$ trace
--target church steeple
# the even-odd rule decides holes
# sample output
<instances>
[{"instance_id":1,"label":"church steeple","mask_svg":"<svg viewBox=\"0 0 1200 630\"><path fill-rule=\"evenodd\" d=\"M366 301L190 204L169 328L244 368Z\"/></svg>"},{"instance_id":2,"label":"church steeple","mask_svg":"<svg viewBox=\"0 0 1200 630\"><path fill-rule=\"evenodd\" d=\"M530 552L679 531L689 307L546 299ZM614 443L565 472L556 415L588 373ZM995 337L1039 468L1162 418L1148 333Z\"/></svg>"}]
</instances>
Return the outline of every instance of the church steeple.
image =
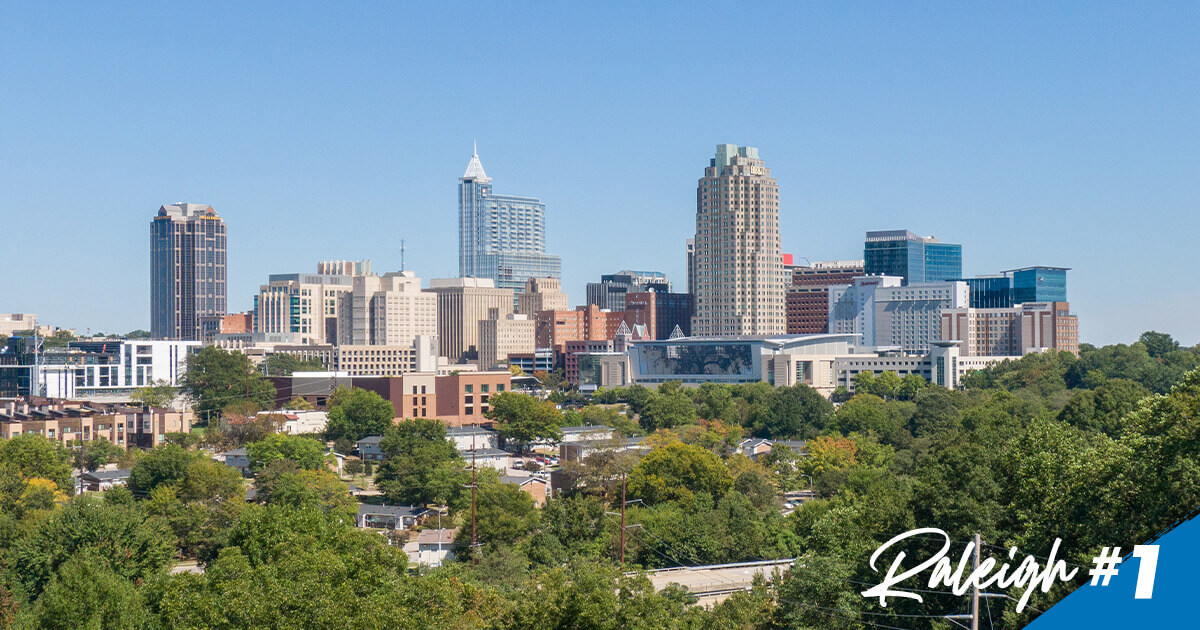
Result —
<instances>
[{"instance_id":1,"label":"church steeple","mask_svg":"<svg viewBox=\"0 0 1200 630\"><path fill-rule=\"evenodd\" d=\"M477 150L477 143L474 144L473 151L473 155L464 174L461 179L473 179L482 182L488 182L491 180L487 176L480 162Z\"/></svg>"}]
</instances>

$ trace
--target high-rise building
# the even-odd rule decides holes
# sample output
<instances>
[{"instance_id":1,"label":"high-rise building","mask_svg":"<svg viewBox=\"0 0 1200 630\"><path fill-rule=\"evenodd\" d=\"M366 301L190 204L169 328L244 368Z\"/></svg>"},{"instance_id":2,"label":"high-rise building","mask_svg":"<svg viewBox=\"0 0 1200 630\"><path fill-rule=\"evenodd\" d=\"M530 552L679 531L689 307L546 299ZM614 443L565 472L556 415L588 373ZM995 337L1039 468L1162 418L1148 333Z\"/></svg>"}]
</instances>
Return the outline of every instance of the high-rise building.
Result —
<instances>
[{"instance_id":1,"label":"high-rise building","mask_svg":"<svg viewBox=\"0 0 1200 630\"><path fill-rule=\"evenodd\" d=\"M514 299L512 289L497 288L491 278L450 278L431 280L427 292L436 294L437 331L440 355L447 357L453 363L476 361L479 355L479 321L501 318L513 312Z\"/></svg>"},{"instance_id":2,"label":"high-rise building","mask_svg":"<svg viewBox=\"0 0 1200 630\"><path fill-rule=\"evenodd\" d=\"M355 276L369 275L370 261L362 261L357 263L335 264L324 262L318 264L318 273L274 274L269 276L267 285L262 285L254 301L254 333L287 333L293 335L297 344L338 344L338 317L343 295L353 290ZM354 272L366 270L366 274Z\"/></svg>"},{"instance_id":3,"label":"high-rise building","mask_svg":"<svg viewBox=\"0 0 1200 630\"><path fill-rule=\"evenodd\" d=\"M1016 356L1052 349L1079 354L1078 318L1071 313L1067 302L1030 302L1010 307L998 308L966 308L946 309L941 312L941 340L957 340L963 342L961 348L963 356L986 356L1005 355Z\"/></svg>"},{"instance_id":4,"label":"high-rise building","mask_svg":"<svg viewBox=\"0 0 1200 630\"><path fill-rule=\"evenodd\" d=\"M1013 303L1018 304L1034 302L1065 302L1067 298L1067 292L1066 273L1070 268L1039 266L1033 266L1024 268L1006 271L1005 274L1012 278Z\"/></svg>"},{"instance_id":5,"label":"high-rise building","mask_svg":"<svg viewBox=\"0 0 1200 630\"><path fill-rule=\"evenodd\" d=\"M338 343L348 345L368 345L411 346L418 336L438 336L438 305L436 296L422 290L420 278L410 271L388 273L382 276L366 275L352 277L352 289L340 292L337 313Z\"/></svg>"},{"instance_id":6,"label":"high-rise building","mask_svg":"<svg viewBox=\"0 0 1200 630\"><path fill-rule=\"evenodd\" d=\"M225 315L227 311L226 258L226 224L209 205L179 203L161 206L151 225L151 332L154 337L163 339L200 340L202 336L200 317L210 315Z\"/></svg>"},{"instance_id":7,"label":"high-rise building","mask_svg":"<svg viewBox=\"0 0 1200 630\"><path fill-rule=\"evenodd\" d=\"M561 278L561 258L546 254L545 205L536 198L499 195L493 193L491 180L484 171L476 151L459 183L459 226L460 230L459 275L466 278L485 278L493 280L495 288L508 290L514 294L522 289L529 278Z\"/></svg>"},{"instance_id":8,"label":"high-rise building","mask_svg":"<svg viewBox=\"0 0 1200 630\"><path fill-rule=\"evenodd\" d=\"M933 237L923 237L906 230L867 231L864 249L864 266L866 275L884 275L901 277L905 284L949 281L960 279L962 275L962 245L942 243Z\"/></svg>"},{"instance_id":9,"label":"high-rise building","mask_svg":"<svg viewBox=\"0 0 1200 630\"><path fill-rule=\"evenodd\" d=\"M1008 308L1019 304L1037 302L1067 302L1066 273L1070 268L1042 266L1033 266L1024 268L1005 271L1001 274L983 275L963 280L969 284L971 295L970 308Z\"/></svg>"},{"instance_id":10,"label":"high-rise building","mask_svg":"<svg viewBox=\"0 0 1200 630\"><path fill-rule=\"evenodd\" d=\"M497 366L507 364L509 354L535 354L535 336L536 320L524 314L508 314L499 318L479 321L479 350L478 367L482 370L487 370Z\"/></svg>"},{"instance_id":11,"label":"high-rise building","mask_svg":"<svg viewBox=\"0 0 1200 630\"><path fill-rule=\"evenodd\" d=\"M586 288L587 296L587 304L598 306L602 309L617 310L625 310L625 297L627 293L652 291L666 293L671 293L671 284L663 272L623 270L614 274L601 275L601 281L597 283L588 283Z\"/></svg>"},{"instance_id":12,"label":"high-rise building","mask_svg":"<svg viewBox=\"0 0 1200 630\"><path fill-rule=\"evenodd\" d=\"M528 315L531 319L536 318L538 312L545 310L564 310L568 308L568 297L561 289L561 280L554 278L531 278L526 281L523 291L517 297L518 306L517 313Z\"/></svg>"},{"instance_id":13,"label":"high-rise building","mask_svg":"<svg viewBox=\"0 0 1200 630\"><path fill-rule=\"evenodd\" d=\"M853 285L834 286L829 289L829 332L836 334L856 334L860 346L897 347L907 353L923 353L928 351L930 344L941 339L941 313L948 309L965 308L969 300L969 292L966 283L961 281L902 285L901 278L894 276L862 276L854 279Z\"/></svg>"},{"instance_id":14,"label":"high-rise building","mask_svg":"<svg viewBox=\"0 0 1200 630\"><path fill-rule=\"evenodd\" d=\"M690 238L686 240L687 287L687 292L694 296L696 289L695 249L695 238Z\"/></svg>"},{"instance_id":15,"label":"high-rise building","mask_svg":"<svg viewBox=\"0 0 1200 630\"><path fill-rule=\"evenodd\" d=\"M759 156L757 148L724 144L718 146L698 185L694 263L696 279L692 334L702 336L765 335L783 334L786 329L784 290L785 283L779 226L779 192L777 183Z\"/></svg>"},{"instance_id":16,"label":"high-rise building","mask_svg":"<svg viewBox=\"0 0 1200 630\"><path fill-rule=\"evenodd\" d=\"M829 332L828 305L829 288L833 286L851 284L854 278L864 275L863 260L847 260L845 261L819 261L808 264L791 267L791 285L787 288L786 301L787 334L817 334Z\"/></svg>"}]
</instances>

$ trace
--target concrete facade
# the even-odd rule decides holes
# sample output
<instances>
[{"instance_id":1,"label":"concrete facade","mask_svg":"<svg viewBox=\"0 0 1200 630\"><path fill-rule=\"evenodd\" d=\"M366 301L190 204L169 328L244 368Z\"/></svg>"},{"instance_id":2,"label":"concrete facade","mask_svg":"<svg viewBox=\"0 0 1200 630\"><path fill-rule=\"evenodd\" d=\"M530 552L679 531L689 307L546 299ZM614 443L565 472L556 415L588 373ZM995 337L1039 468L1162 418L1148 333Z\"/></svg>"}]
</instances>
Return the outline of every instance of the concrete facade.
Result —
<instances>
[{"instance_id":1,"label":"concrete facade","mask_svg":"<svg viewBox=\"0 0 1200 630\"><path fill-rule=\"evenodd\" d=\"M698 185L694 263L696 285L688 289L696 297L691 334L700 336L781 335L786 331L784 272L779 229L779 188L755 148L720 144Z\"/></svg>"}]
</instances>

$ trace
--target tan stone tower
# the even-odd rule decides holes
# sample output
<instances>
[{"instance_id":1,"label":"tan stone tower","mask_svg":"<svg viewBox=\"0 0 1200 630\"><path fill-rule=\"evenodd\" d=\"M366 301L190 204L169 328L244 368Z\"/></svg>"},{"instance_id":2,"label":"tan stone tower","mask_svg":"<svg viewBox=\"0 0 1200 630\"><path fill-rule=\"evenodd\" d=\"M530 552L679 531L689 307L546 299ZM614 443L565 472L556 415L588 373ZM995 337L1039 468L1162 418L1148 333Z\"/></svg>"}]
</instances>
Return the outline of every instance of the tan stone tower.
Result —
<instances>
[{"instance_id":1,"label":"tan stone tower","mask_svg":"<svg viewBox=\"0 0 1200 630\"><path fill-rule=\"evenodd\" d=\"M724 144L717 146L716 153L698 184L696 228L694 243L695 288L695 312L692 322L692 336L776 335L786 333L785 298L786 283L781 252L778 185L758 155L758 148Z\"/></svg>"}]
</instances>

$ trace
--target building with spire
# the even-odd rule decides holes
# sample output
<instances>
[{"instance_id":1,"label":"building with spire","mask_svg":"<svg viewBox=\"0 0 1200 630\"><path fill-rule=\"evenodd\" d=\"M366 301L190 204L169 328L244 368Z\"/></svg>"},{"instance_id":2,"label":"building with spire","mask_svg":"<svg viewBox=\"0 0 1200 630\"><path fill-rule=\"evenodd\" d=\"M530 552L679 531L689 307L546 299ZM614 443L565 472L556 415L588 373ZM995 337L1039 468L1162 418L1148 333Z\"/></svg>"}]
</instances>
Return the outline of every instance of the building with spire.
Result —
<instances>
[{"instance_id":1,"label":"building with spire","mask_svg":"<svg viewBox=\"0 0 1200 630\"><path fill-rule=\"evenodd\" d=\"M786 279L781 248L779 221L779 192L777 183L759 157L757 148L723 144L717 146L716 153L698 183L696 226L692 259L695 285L688 288L695 298L691 335L700 336L779 335L786 331L785 300Z\"/></svg>"},{"instance_id":2,"label":"building with spire","mask_svg":"<svg viewBox=\"0 0 1200 630\"><path fill-rule=\"evenodd\" d=\"M491 180L484 171L476 149L459 184L460 277L493 279L496 289L507 289L515 293L520 292L529 278L561 278L560 256L546 254L545 205L537 198L493 194Z\"/></svg>"}]
</instances>

